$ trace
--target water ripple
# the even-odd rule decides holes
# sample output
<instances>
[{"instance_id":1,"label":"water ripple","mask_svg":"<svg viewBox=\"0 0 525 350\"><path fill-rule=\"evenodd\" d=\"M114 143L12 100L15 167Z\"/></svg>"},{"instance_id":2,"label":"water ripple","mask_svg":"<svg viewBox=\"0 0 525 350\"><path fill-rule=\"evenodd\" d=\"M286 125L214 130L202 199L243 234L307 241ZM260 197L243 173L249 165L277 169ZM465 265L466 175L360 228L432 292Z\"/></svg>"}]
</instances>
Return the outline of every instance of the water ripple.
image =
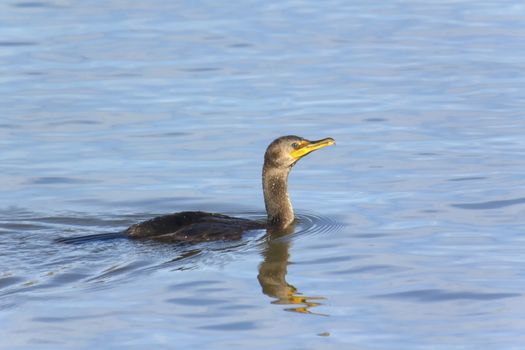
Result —
<instances>
[{"instance_id":1,"label":"water ripple","mask_svg":"<svg viewBox=\"0 0 525 350\"><path fill-rule=\"evenodd\" d=\"M3 295L40 290L58 289L70 286L77 286L91 290L103 288L143 275L165 270L172 271L194 269L213 266L223 266L259 253L267 246L269 237L275 242L281 240L293 240L335 232L344 226L332 218L310 213L298 213L295 231L274 238L264 230L256 230L246 233L239 241L223 241L188 244L184 242L176 244L168 244L152 241L122 240L104 240L105 232L118 232L131 223L140 221L152 215L140 214L103 216L78 213L46 215L24 211L5 218L0 224L0 228L6 231L6 236L1 245L19 246L17 254L5 254L1 260L8 266L19 266L5 272L11 274L0 278L0 287ZM79 233L91 233L82 239L66 238L79 244L71 245L63 245L56 242L56 237L64 237L64 232L68 232L68 236L79 236ZM228 214L258 220L264 220L266 214L262 212L229 213ZM328 262L347 261L349 257L332 257L302 262L306 264L317 264ZM36 249L48 257L45 263L32 257ZM184 285L178 285L173 288L181 289ZM191 284L190 289L195 290L196 286Z\"/></svg>"},{"instance_id":2,"label":"water ripple","mask_svg":"<svg viewBox=\"0 0 525 350\"><path fill-rule=\"evenodd\" d=\"M462 203L452 204L453 207L464 209L478 210L491 209L497 209L521 204L525 204L525 197L521 198L506 200L500 200L483 202L473 203Z\"/></svg>"},{"instance_id":3,"label":"water ripple","mask_svg":"<svg viewBox=\"0 0 525 350\"><path fill-rule=\"evenodd\" d=\"M299 237L303 237L312 235L325 234L336 232L342 229L346 226L345 224L337 221L329 217L321 216L317 214L309 213L300 213L296 215L298 223L296 227L295 235Z\"/></svg>"},{"instance_id":4,"label":"water ripple","mask_svg":"<svg viewBox=\"0 0 525 350\"><path fill-rule=\"evenodd\" d=\"M0 280L0 289L10 286L14 284L20 283L24 280L22 279L23 278L10 276L11 277L1 277Z\"/></svg>"},{"instance_id":5,"label":"water ripple","mask_svg":"<svg viewBox=\"0 0 525 350\"><path fill-rule=\"evenodd\" d=\"M223 323L205 326L200 327L198 328L206 330L227 331L243 331L257 328L257 324L254 322L232 322L230 323Z\"/></svg>"},{"instance_id":6,"label":"water ripple","mask_svg":"<svg viewBox=\"0 0 525 350\"><path fill-rule=\"evenodd\" d=\"M34 46L38 44L34 42L22 41L0 41L0 46L7 47L13 47L30 46Z\"/></svg>"},{"instance_id":7,"label":"water ripple","mask_svg":"<svg viewBox=\"0 0 525 350\"><path fill-rule=\"evenodd\" d=\"M491 293L471 292L463 291L459 292L436 289L428 289L426 290L419 290L377 295L373 297L380 298L385 298L407 300L422 302L438 302L456 300L470 300L474 301L487 300L494 300L508 298L518 297L522 295L517 293Z\"/></svg>"}]
</instances>

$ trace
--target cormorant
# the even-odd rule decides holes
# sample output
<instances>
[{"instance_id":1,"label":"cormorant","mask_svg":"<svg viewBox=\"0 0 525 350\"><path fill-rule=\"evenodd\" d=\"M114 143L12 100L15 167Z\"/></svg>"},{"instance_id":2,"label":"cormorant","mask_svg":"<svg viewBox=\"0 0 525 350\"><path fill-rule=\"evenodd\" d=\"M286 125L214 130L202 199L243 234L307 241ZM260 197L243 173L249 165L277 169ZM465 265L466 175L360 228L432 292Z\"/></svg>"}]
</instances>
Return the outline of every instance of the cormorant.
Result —
<instances>
[{"instance_id":1,"label":"cormorant","mask_svg":"<svg viewBox=\"0 0 525 350\"><path fill-rule=\"evenodd\" d=\"M135 239L151 239L169 242L197 242L217 240L232 240L239 239L244 231L255 229L283 230L294 222L294 214L287 190L287 185L289 172L299 159L318 149L335 144L335 139L327 138L316 141L310 141L300 137L291 135L277 138L266 149L262 174L262 182L267 218L266 222L233 217L220 214L197 211L187 211L157 217L131 226L119 234ZM87 237L67 238L60 241L73 243L85 240ZM92 238L116 238L115 234L91 235Z\"/></svg>"}]
</instances>

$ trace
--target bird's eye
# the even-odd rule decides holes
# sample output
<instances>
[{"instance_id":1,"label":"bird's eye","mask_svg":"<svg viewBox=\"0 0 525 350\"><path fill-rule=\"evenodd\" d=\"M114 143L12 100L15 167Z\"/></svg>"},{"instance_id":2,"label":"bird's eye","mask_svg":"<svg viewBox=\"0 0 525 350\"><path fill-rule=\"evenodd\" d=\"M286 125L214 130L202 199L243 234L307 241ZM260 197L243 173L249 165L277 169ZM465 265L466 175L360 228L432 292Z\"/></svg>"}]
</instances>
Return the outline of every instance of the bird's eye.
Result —
<instances>
[{"instance_id":1,"label":"bird's eye","mask_svg":"<svg viewBox=\"0 0 525 350\"><path fill-rule=\"evenodd\" d=\"M295 149L299 148L299 144L295 142L290 145Z\"/></svg>"}]
</instances>

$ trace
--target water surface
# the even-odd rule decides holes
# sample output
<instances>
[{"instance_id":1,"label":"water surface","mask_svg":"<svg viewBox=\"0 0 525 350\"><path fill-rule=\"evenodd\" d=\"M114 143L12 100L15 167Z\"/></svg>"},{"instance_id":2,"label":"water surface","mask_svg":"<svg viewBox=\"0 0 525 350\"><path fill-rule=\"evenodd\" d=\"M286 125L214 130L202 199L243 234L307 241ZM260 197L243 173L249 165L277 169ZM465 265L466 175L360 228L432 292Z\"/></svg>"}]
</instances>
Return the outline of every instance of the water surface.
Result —
<instances>
[{"instance_id":1,"label":"water surface","mask_svg":"<svg viewBox=\"0 0 525 350\"><path fill-rule=\"evenodd\" d=\"M519 1L444 1L434 4L419 1L357 2L336 1L210 2L41 1L10 1L0 3L0 335L4 349L179 348L232 349L521 349L525 341L525 215L525 122L523 111L525 96L525 6ZM338 144L308 156L292 170L289 190L299 219L294 232L269 236L265 231L252 231L240 241L173 245L127 240L97 241L75 245L56 244L56 238L117 231L159 214L187 210L207 210L257 219L265 215L260 180L263 150L272 139L290 133L313 139L334 136Z\"/></svg>"}]
</instances>

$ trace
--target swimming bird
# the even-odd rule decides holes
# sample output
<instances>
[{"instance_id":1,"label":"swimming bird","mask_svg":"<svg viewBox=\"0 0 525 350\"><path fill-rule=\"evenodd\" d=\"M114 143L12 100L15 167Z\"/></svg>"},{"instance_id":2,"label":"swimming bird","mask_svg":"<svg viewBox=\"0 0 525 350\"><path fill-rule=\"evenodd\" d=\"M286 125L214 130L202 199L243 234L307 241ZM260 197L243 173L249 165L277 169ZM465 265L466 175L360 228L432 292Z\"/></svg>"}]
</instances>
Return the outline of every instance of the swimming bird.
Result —
<instances>
[{"instance_id":1,"label":"swimming bird","mask_svg":"<svg viewBox=\"0 0 525 350\"><path fill-rule=\"evenodd\" d=\"M267 217L267 221L256 221L243 218L237 218L221 214L198 211L188 211L175 213L157 217L131 226L118 234L134 239L151 239L168 242L198 242L218 240L232 240L239 239L245 231L256 229L283 230L291 225L294 221L294 213L288 193L288 175L295 164L306 155L321 148L335 144L335 139L327 138L316 141L310 141L301 137L291 135L277 138L267 147L264 157L264 163L262 171L262 184ZM65 242L79 242L84 237L62 239ZM117 238L109 234L103 234L90 236L104 238Z\"/></svg>"}]
</instances>

